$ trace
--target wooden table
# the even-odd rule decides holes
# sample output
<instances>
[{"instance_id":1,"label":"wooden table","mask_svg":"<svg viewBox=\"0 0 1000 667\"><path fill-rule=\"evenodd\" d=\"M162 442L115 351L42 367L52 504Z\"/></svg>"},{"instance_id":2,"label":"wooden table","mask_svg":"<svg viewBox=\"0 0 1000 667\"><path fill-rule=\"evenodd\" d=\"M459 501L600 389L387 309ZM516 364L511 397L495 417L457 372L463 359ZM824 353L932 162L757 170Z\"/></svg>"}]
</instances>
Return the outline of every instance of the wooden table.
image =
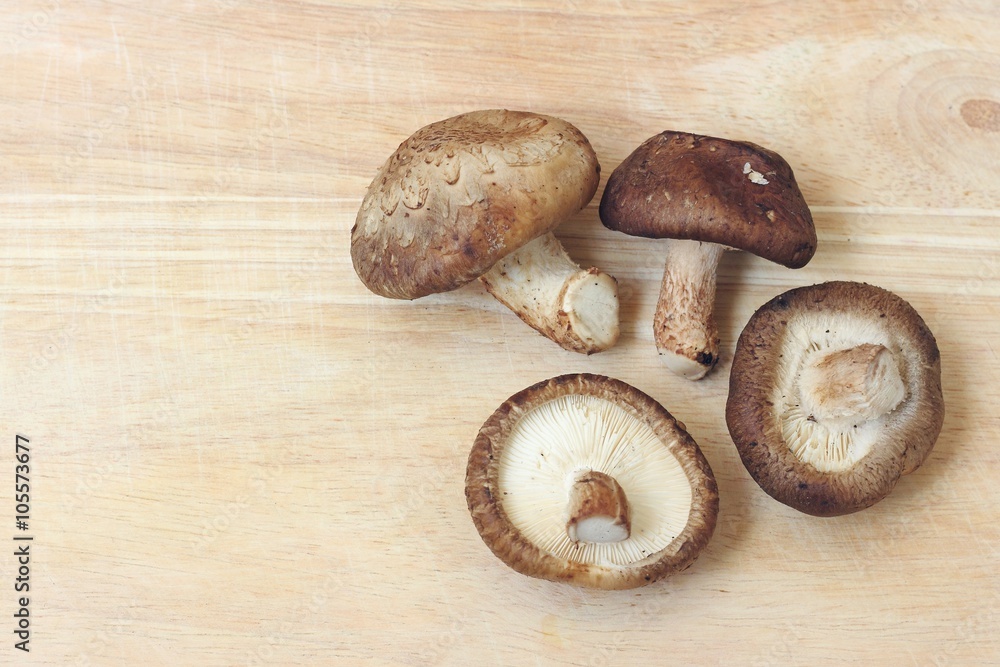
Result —
<instances>
[{"instance_id":1,"label":"wooden table","mask_svg":"<svg viewBox=\"0 0 1000 667\"><path fill-rule=\"evenodd\" d=\"M3 12L0 159L0 391L6 471L0 663L66 665L492 665L791 664L960 665L1000 663L1000 421L998 417L1000 288L1000 13L992 2L820 2L586 3L581 0L468 3L208 1L152 4L41 0L8 4ZM492 107L528 109L566 118L590 137L607 175L642 139L669 128L751 140L781 152L793 166L815 218L821 246L810 265L795 272L744 254L724 258L718 305L724 354L717 371L698 384L675 378L658 365L650 325L663 263L657 244L609 232L598 223L597 199L558 231L573 257L616 274L622 286L622 336L617 348L590 358L564 351L527 328L475 285L410 303L372 296L355 278L348 236L365 187L396 145L421 125L467 110ZM464 505L464 467L478 427L512 392L556 374L583 371L613 375L653 395L686 424L712 464L720 485L721 513L715 537L694 567L670 580L631 592L595 592L524 578L498 562L480 540ZM940 343L948 417L928 462L873 509L837 519L808 518L768 498L745 473L722 418L733 344L755 307L790 287L842 278L871 282L899 293L924 315ZM30 655L14 649L15 579L14 535L30 535ZM14 435L30 437L30 530L14 529Z\"/></svg>"}]
</instances>

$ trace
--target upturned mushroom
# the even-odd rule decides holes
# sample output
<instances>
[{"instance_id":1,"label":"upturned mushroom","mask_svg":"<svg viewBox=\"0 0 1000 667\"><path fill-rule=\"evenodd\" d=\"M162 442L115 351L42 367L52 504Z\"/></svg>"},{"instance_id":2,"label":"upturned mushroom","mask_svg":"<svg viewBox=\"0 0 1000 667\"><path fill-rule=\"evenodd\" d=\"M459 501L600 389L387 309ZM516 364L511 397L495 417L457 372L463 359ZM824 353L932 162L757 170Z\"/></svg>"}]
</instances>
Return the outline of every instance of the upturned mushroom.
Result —
<instances>
[{"instance_id":1,"label":"upturned mushroom","mask_svg":"<svg viewBox=\"0 0 1000 667\"><path fill-rule=\"evenodd\" d=\"M599 182L600 166L589 141L574 125L550 116L507 110L486 110L463 114L428 125L410 136L381 167L362 202L352 233L351 255L356 272L368 289L385 297L407 299L453 290L479 277L489 292L532 327L568 350L590 354L613 346L619 335L617 283L613 277L595 268L583 269L572 261L552 231L591 200Z\"/></svg>"},{"instance_id":2,"label":"upturned mushroom","mask_svg":"<svg viewBox=\"0 0 1000 667\"><path fill-rule=\"evenodd\" d=\"M670 371L697 381L715 366L719 358L719 337L714 318L717 267L724 249L744 250L793 269L803 267L812 257L818 244L811 214L787 162L776 153L753 144L667 130L649 139L636 149L610 176L600 206L600 217L607 228L640 237L668 239L665 245L666 263L654 319L654 340Z\"/></svg>"},{"instance_id":3,"label":"upturned mushroom","mask_svg":"<svg viewBox=\"0 0 1000 667\"><path fill-rule=\"evenodd\" d=\"M762 489L780 502L807 513L820 516L842 515L867 508L887 496L901 477L915 471L928 456L941 430L944 414L939 351L933 335L917 312L903 299L884 289L855 282L832 282L791 290L771 300L754 314L742 332L734 355L726 413L728 427L745 467Z\"/></svg>"},{"instance_id":4,"label":"upturned mushroom","mask_svg":"<svg viewBox=\"0 0 1000 667\"><path fill-rule=\"evenodd\" d=\"M642 586L689 567L708 542L715 527L718 510L718 490L711 468L685 427L652 398L624 382L601 376L582 374L557 377L525 389L505 401L483 425L470 454L466 478L466 496L473 520L486 545L506 564L524 575L602 589L621 589Z\"/></svg>"}]
</instances>

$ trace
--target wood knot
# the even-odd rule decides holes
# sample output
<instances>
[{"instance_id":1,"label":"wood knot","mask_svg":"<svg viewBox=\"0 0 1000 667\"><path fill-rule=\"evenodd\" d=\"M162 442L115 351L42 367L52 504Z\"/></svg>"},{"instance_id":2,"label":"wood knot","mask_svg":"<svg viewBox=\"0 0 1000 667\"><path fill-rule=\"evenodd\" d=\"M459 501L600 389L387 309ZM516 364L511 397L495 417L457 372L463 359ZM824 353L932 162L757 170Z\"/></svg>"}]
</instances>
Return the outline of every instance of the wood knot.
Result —
<instances>
[{"instance_id":1,"label":"wood knot","mask_svg":"<svg viewBox=\"0 0 1000 667\"><path fill-rule=\"evenodd\" d=\"M1000 132L1000 103L987 99L971 99L963 103L960 108L960 113L966 124L973 128L991 132Z\"/></svg>"}]
</instances>

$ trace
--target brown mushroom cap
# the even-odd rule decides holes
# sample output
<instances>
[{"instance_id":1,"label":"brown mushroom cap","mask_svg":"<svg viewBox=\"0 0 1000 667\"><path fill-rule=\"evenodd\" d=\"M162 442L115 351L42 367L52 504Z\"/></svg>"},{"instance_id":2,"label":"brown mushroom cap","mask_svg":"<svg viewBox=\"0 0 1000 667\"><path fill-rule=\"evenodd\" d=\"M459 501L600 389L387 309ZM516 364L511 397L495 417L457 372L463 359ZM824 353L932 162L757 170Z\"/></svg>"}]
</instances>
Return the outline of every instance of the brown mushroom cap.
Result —
<instances>
[{"instance_id":1,"label":"brown mushroom cap","mask_svg":"<svg viewBox=\"0 0 1000 667\"><path fill-rule=\"evenodd\" d=\"M817 239L810 211L797 185L791 167L778 154L754 144L679 132L665 131L647 140L617 167L610 176L600 206L600 217L607 228L635 236L654 238L672 238L715 243L746 251L791 268L801 268L811 259L816 249Z\"/></svg>"},{"instance_id":2,"label":"brown mushroom cap","mask_svg":"<svg viewBox=\"0 0 1000 667\"><path fill-rule=\"evenodd\" d=\"M591 200L598 184L600 168L595 153L585 136L571 124L553 117L519 111L489 110L468 113L430 124L410 136L382 166L366 193L353 228L351 254L356 272L367 287L381 296L410 299L455 289L481 276L502 258L532 240L552 230Z\"/></svg>"},{"instance_id":3,"label":"brown mushroom cap","mask_svg":"<svg viewBox=\"0 0 1000 667\"><path fill-rule=\"evenodd\" d=\"M466 495L472 518L485 543L506 565L528 576L604 589L622 589L645 585L688 567L708 542L715 526L718 509L718 490L710 466L683 426L652 398L624 382L597 375L583 374L556 377L525 389L505 401L483 425L470 454L466 479ZM574 485L610 477L617 481L590 497L609 507L603 512L627 524L625 540L606 543L573 543L563 509L581 504L573 499Z\"/></svg>"},{"instance_id":4,"label":"brown mushroom cap","mask_svg":"<svg viewBox=\"0 0 1000 667\"><path fill-rule=\"evenodd\" d=\"M917 312L899 296L875 286L851 282L832 282L791 290L771 300L753 315L740 336L733 362L726 415L729 431L748 472L767 493L781 502L806 513L821 516L841 515L867 508L888 495L900 477L918 468L930 452L942 427L944 413L939 352L934 337ZM820 397L851 407L854 417L832 410L816 411L814 397L805 395L803 382L820 369L834 385L818 387ZM864 383L900 382L898 395L872 414ZM830 373L823 360L850 361L846 373ZM871 359L870 373L853 373L854 380L837 379L851 376L852 368ZM855 402L843 402L844 392L854 392Z\"/></svg>"}]
</instances>

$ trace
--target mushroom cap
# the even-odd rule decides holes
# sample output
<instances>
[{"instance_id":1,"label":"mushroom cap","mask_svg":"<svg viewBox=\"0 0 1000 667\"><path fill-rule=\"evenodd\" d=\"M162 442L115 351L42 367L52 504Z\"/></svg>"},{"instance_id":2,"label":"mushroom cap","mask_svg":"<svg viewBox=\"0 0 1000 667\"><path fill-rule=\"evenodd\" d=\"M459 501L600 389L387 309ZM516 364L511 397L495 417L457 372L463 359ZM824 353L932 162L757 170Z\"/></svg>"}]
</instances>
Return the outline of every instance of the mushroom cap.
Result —
<instances>
[{"instance_id":1,"label":"mushroom cap","mask_svg":"<svg viewBox=\"0 0 1000 667\"><path fill-rule=\"evenodd\" d=\"M733 360L726 414L729 431L748 472L767 493L779 501L805 513L821 516L841 515L867 508L888 495L900 477L918 468L930 452L941 429L944 416L939 351L933 335L917 312L904 299L879 287L853 282L831 282L791 290L767 302L753 315L740 336ZM906 395L895 408L874 420L827 424L802 411L798 384L808 361L816 355L875 344L892 351Z\"/></svg>"},{"instance_id":2,"label":"mushroom cap","mask_svg":"<svg viewBox=\"0 0 1000 667\"><path fill-rule=\"evenodd\" d=\"M466 479L466 498L475 525L492 552L514 570L529 576L603 589L623 589L641 586L687 568L707 544L714 530L718 511L718 490L711 468L685 427L652 398L626 383L603 376L582 374L562 376L538 383L512 396L483 424L470 454ZM567 534L564 508L574 480L589 469L615 478L627 496L631 517L631 533L625 541L600 544L572 542Z\"/></svg>"},{"instance_id":3,"label":"mushroom cap","mask_svg":"<svg viewBox=\"0 0 1000 667\"><path fill-rule=\"evenodd\" d=\"M430 124L411 135L381 167L365 195L352 230L351 255L356 272L367 287L381 296L410 299L458 288L488 271L497 261L537 237L551 231L592 199L599 181L600 166L588 139L576 128L563 120L539 114L505 110L486 110L467 113Z\"/></svg>"},{"instance_id":4,"label":"mushroom cap","mask_svg":"<svg viewBox=\"0 0 1000 667\"><path fill-rule=\"evenodd\" d=\"M682 239L715 243L747 251L790 268L801 268L811 259L816 249L817 239L811 213L799 189L790 166L778 154L754 144L679 132L665 131L645 141L612 172L600 203L600 220L610 229L640 237Z\"/></svg>"}]
</instances>

